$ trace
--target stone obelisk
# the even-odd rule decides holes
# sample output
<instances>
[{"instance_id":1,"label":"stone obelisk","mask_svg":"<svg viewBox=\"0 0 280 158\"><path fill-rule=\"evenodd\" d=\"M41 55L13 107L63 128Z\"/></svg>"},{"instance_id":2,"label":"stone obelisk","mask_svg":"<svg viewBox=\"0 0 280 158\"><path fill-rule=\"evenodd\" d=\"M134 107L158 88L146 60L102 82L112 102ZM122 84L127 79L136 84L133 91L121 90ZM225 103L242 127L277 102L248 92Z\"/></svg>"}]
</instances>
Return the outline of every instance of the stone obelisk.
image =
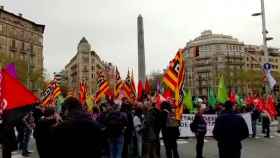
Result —
<instances>
[{"instance_id":1,"label":"stone obelisk","mask_svg":"<svg viewBox=\"0 0 280 158\"><path fill-rule=\"evenodd\" d=\"M143 19L141 15L142 14L140 14L137 19L138 38L138 81L142 80L142 83L144 83L146 78L146 73L145 56L144 39L144 32L143 23Z\"/></svg>"}]
</instances>

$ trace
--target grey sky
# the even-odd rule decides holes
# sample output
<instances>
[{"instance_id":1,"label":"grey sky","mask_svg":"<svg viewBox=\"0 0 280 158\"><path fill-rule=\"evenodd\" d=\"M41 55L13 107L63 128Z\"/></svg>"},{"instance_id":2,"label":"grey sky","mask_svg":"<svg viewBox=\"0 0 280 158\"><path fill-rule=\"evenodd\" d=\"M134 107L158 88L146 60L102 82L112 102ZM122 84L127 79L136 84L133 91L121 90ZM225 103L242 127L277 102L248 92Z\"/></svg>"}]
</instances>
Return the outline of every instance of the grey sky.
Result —
<instances>
[{"instance_id":1,"label":"grey sky","mask_svg":"<svg viewBox=\"0 0 280 158\"><path fill-rule=\"evenodd\" d=\"M49 73L63 69L66 63L75 55L78 42L84 35L88 40L92 46L103 60L109 61L117 65L124 77L128 68L133 69L137 77L137 17L140 12L144 19L145 42L146 54L146 65L148 73L155 70L160 70L166 67L169 61L175 54L178 49L185 46L186 42L198 36L203 30L210 29L215 33L222 33L231 35L246 43L253 44L261 44L261 21L260 17L250 17L251 14L260 10L260 0L1 0L0 4L5 6L5 9L16 13L20 12L27 18L46 25L44 37L44 65ZM279 12L280 1L276 0L265 0L266 5L267 23L269 34L276 39L268 43L271 46L280 47L280 10Z\"/></svg>"}]
</instances>

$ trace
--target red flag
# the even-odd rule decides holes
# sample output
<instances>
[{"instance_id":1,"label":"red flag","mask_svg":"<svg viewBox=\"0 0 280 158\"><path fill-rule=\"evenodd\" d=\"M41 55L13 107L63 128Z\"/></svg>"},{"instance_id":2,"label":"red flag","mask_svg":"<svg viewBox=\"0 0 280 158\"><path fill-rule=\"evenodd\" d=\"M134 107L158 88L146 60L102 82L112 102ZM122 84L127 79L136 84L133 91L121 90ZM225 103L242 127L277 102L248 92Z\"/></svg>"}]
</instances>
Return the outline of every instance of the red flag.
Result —
<instances>
[{"instance_id":1,"label":"red flag","mask_svg":"<svg viewBox=\"0 0 280 158\"><path fill-rule=\"evenodd\" d=\"M149 83L148 79L146 79L145 84L145 89L144 90L146 94L150 94L151 90L151 87Z\"/></svg>"},{"instance_id":2,"label":"red flag","mask_svg":"<svg viewBox=\"0 0 280 158\"><path fill-rule=\"evenodd\" d=\"M1 94L0 98L4 104L3 103L4 107L2 108L6 108L8 110L24 107L35 103L38 102L38 98L35 95L16 79L9 74L6 70L2 70L0 76Z\"/></svg>"},{"instance_id":3,"label":"red flag","mask_svg":"<svg viewBox=\"0 0 280 158\"><path fill-rule=\"evenodd\" d=\"M266 110L271 118L275 118L277 116L277 112L275 106L276 106L273 96L269 96L267 102L266 101L265 112Z\"/></svg>"},{"instance_id":4,"label":"red flag","mask_svg":"<svg viewBox=\"0 0 280 158\"><path fill-rule=\"evenodd\" d=\"M138 100L140 100L141 102L143 95L142 97L143 93L143 85L141 80L139 80L138 87Z\"/></svg>"},{"instance_id":5,"label":"red flag","mask_svg":"<svg viewBox=\"0 0 280 158\"><path fill-rule=\"evenodd\" d=\"M229 95L229 99L231 103L235 104L236 102L236 95L234 90L232 88Z\"/></svg>"}]
</instances>

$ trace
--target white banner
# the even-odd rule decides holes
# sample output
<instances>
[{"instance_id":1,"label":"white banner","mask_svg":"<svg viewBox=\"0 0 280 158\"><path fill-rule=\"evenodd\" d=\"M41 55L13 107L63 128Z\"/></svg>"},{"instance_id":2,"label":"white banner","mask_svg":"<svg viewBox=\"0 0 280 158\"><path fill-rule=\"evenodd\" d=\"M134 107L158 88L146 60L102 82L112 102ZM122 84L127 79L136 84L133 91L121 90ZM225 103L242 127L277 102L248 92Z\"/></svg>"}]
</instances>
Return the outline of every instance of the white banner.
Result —
<instances>
[{"instance_id":1,"label":"white banner","mask_svg":"<svg viewBox=\"0 0 280 158\"><path fill-rule=\"evenodd\" d=\"M194 133L191 132L190 125L193 120L195 115L193 114L183 114L183 117L181 122L180 131L180 137L194 137ZM217 119L217 115L215 114L211 115L203 115L204 118L207 124L207 132L206 136L213 136L212 132L214 128L216 117ZM245 120L249 130L249 133L252 134L251 113L246 113L245 114L241 114L241 115Z\"/></svg>"}]
</instances>

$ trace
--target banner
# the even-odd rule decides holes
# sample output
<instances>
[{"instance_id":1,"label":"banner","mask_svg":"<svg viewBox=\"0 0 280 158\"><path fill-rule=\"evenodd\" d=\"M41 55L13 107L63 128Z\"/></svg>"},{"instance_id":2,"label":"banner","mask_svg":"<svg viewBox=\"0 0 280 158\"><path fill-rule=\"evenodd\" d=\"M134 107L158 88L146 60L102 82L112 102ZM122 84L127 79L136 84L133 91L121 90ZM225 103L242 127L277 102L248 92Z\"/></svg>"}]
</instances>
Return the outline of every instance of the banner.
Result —
<instances>
[{"instance_id":1,"label":"banner","mask_svg":"<svg viewBox=\"0 0 280 158\"><path fill-rule=\"evenodd\" d=\"M193 137L195 136L194 133L191 132L190 125L194 119L195 115L193 114L183 114L181 122L181 126L179 127L180 131L180 137ZM213 134L212 133L215 125L215 121L217 117L218 116L214 114L212 115L203 115L204 118L207 124L207 131L206 136L213 136ZM244 113L246 114L241 114L241 115L244 119L247 125L249 130L249 134L252 134L251 114L249 113Z\"/></svg>"}]
</instances>

